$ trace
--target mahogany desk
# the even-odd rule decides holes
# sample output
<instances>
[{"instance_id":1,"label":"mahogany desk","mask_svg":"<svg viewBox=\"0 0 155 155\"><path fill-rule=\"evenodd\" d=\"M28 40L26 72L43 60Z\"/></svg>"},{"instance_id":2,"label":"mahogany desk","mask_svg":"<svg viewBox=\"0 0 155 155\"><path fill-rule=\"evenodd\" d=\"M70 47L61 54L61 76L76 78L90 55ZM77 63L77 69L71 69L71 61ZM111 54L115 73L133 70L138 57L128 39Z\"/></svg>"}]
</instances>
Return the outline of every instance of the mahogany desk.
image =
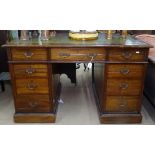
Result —
<instances>
[{"instance_id":1,"label":"mahogany desk","mask_svg":"<svg viewBox=\"0 0 155 155\"><path fill-rule=\"evenodd\" d=\"M11 41L2 47L7 47L10 71L11 75L15 109L14 120L16 122L55 122L58 105L58 101L60 93L60 83L59 76L60 78L59 70L61 67L58 63L67 63L88 62L92 59L93 64L92 73L92 84L99 114L100 123L140 123L142 119L141 113L141 107L143 91L143 86L147 64L148 52L152 46L135 38L130 37L130 36L125 39L115 36L111 40L107 40L103 34L100 34L98 40L88 41L80 41L70 40L67 33L59 33L48 41L35 40L23 41Z\"/></svg>"}]
</instances>

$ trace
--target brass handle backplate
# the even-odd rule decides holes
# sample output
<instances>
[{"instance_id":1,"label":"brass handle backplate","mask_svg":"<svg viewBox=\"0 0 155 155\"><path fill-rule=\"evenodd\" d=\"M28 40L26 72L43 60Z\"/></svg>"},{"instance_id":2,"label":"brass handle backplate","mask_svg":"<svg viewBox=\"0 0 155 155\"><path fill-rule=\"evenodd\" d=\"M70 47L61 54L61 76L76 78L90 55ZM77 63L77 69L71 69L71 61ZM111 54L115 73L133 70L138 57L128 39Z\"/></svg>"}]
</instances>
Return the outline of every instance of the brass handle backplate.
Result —
<instances>
[{"instance_id":1,"label":"brass handle backplate","mask_svg":"<svg viewBox=\"0 0 155 155\"><path fill-rule=\"evenodd\" d=\"M122 68L121 70L120 68L120 73L124 75L125 75L129 74L130 70L127 68Z\"/></svg>"},{"instance_id":2,"label":"brass handle backplate","mask_svg":"<svg viewBox=\"0 0 155 155\"><path fill-rule=\"evenodd\" d=\"M94 58L98 55L95 53L90 53L86 55L90 58Z\"/></svg>"},{"instance_id":3,"label":"brass handle backplate","mask_svg":"<svg viewBox=\"0 0 155 155\"><path fill-rule=\"evenodd\" d=\"M60 56L64 58L70 57L70 54L68 53L59 53L59 57Z\"/></svg>"},{"instance_id":4,"label":"brass handle backplate","mask_svg":"<svg viewBox=\"0 0 155 155\"><path fill-rule=\"evenodd\" d=\"M121 83L120 86L120 88L124 90L128 88L128 83Z\"/></svg>"},{"instance_id":5,"label":"brass handle backplate","mask_svg":"<svg viewBox=\"0 0 155 155\"><path fill-rule=\"evenodd\" d=\"M127 102L125 101L122 102L118 105L121 107L126 107L127 106Z\"/></svg>"},{"instance_id":6,"label":"brass handle backplate","mask_svg":"<svg viewBox=\"0 0 155 155\"><path fill-rule=\"evenodd\" d=\"M33 52L29 51L27 52L25 52L24 55L26 58L30 58L35 54Z\"/></svg>"},{"instance_id":7,"label":"brass handle backplate","mask_svg":"<svg viewBox=\"0 0 155 155\"><path fill-rule=\"evenodd\" d=\"M27 87L29 90L33 90L37 88L37 84L33 83L29 83L28 82Z\"/></svg>"},{"instance_id":8,"label":"brass handle backplate","mask_svg":"<svg viewBox=\"0 0 155 155\"><path fill-rule=\"evenodd\" d=\"M98 55L95 53L91 53L87 54L81 53L59 53L59 57L60 56L64 58L66 58L72 56L86 56L90 58L94 58Z\"/></svg>"},{"instance_id":9,"label":"brass handle backplate","mask_svg":"<svg viewBox=\"0 0 155 155\"><path fill-rule=\"evenodd\" d=\"M126 59L130 59L132 57L132 53L127 51L122 53L122 57Z\"/></svg>"},{"instance_id":10,"label":"brass handle backplate","mask_svg":"<svg viewBox=\"0 0 155 155\"><path fill-rule=\"evenodd\" d=\"M30 102L28 103L30 107L34 108L38 106L38 103L36 102Z\"/></svg>"},{"instance_id":11,"label":"brass handle backplate","mask_svg":"<svg viewBox=\"0 0 155 155\"><path fill-rule=\"evenodd\" d=\"M120 101L119 107L121 111L124 111L127 107L128 104L127 101L123 100L124 101Z\"/></svg>"},{"instance_id":12,"label":"brass handle backplate","mask_svg":"<svg viewBox=\"0 0 155 155\"><path fill-rule=\"evenodd\" d=\"M29 75L34 73L35 71L35 69L30 67L31 68L27 68L25 71L28 75L29 73Z\"/></svg>"}]
</instances>

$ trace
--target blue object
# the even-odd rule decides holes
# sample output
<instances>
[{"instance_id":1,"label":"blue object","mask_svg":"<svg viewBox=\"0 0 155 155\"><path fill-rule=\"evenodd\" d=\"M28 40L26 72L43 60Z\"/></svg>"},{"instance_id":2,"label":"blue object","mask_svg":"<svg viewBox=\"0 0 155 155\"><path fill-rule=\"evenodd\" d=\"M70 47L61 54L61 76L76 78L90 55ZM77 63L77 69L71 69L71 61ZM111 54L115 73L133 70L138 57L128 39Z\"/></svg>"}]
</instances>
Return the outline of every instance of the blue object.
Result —
<instances>
[{"instance_id":1,"label":"blue object","mask_svg":"<svg viewBox=\"0 0 155 155\"><path fill-rule=\"evenodd\" d=\"M10 30L11 39L14 40L15 40L19 39L18 30Z\"/></svg>"}]
</instances>

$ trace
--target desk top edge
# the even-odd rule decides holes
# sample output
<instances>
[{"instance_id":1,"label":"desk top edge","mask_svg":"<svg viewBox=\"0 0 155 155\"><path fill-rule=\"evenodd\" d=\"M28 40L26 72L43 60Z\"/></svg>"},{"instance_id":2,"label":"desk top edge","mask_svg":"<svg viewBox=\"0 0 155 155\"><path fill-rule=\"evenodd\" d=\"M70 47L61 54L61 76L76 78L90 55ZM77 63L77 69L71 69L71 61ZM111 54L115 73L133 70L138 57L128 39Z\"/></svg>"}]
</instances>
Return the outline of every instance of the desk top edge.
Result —
<instances>
[{"instance_id":1,"label":"desk top edge","mask_svg":"<svg viewBox=\"0 0 155 155\"><path fill-rule=\"evenodd\" d=\"M17 47L35 47L42 48L63 47L117 47L124 48L122 47L140 48L152 48L153 46L149 44L134 37L130 36L124 39L119 36L115 36L111 39L106 39L105 35L103 34L99 34L99 36L97 40L85 41L84 40L82 41L73 40L69 39L68 34L63 32L58 34L57 33L56 37L52 37L50 40L46 41L42 41L39 39L30 40L24 41L20 40L16 40L8 42L4 45L1 47L6 47L10 48Z\"/></svg>"}]
</instances>

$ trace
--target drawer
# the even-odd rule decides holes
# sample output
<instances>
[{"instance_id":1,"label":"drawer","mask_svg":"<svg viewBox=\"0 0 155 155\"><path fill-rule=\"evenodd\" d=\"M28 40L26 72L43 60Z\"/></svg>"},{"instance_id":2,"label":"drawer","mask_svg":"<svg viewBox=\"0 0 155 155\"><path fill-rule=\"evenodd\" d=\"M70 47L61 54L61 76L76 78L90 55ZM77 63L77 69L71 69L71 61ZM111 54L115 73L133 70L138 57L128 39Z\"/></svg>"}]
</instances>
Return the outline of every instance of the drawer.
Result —
<instances>
[{"instance_id":1,"label":"drawer","mask_svg":"<svg viewBox=\"0 0 155 155\"><path fill-rule=\"evenodd\" d=\"M47 65L41 64L14 64L13 66L14 76L17 77L37 77L35 76L43 77L47 77L48 75L48 70Z\"/></svg>"},{"instance_id":2,"label":"drawer","mask_svg":"<svg viewBox=\"0 0 155 155\"><path fill-rule=\"evenodd\" d=\"M51 60L60 61L66 60L69 61L91 61L89 60L96 61L100 61L105 60L105 50L102 48L80 48L82 49L76 48L52 48L51 51Z\"/></svg>"},{"instance_id":3,"label":"drawer","mask_svg":"<svg viewBox=\"0 0 155 155\"><path fill-rule=\"evenodd\" d=\"M106 70L107 68L107 77L110 78L142 78L144 75L145 68L145 64L133 64L135 65L131 64L108 64Z\"/></svg>"},{"instance_id":4,"label":"drawer","mask_svg":"<svg viewBox=\"0 0 155 155\"><path fill-rule=\"evenodd\" d=\"M34 93L39 94L48 94L49 92L48 83L48 79L43 79L39 78L41 79L37 78L38 79L33 78L29 78L27 79L16 79L16 86L17 94L36 94Z\"/></svg>"},{"instance_id":5,"label":"drawer","mask_svg":"<svg viewBox=\"0 0 155 155\"><path fill-rule=\"evenodd\" d=\"M141 94L142 90L142 81L140 80L134 80L118 79L108 79L107 82L107 90L106 90L108 95L137 95L137 96Z\"/></svg>"},{"instance_id":6,"label":"drawer","mask_svg":"<svg viewBox=\"0 0 155 155\"><path fill-rule=\"evenodd\" d=\"M12 54L12 60L24 61L28 61L39 60L37 61L41 60L39 61L47 60L47 50L43 48L37 49L39 48L31 48L33 49L29 48L31 49L25 48L14 48L11 50Z\"/></svg>"},{"instance_id":7,"label":"drawer","mask_svg":"<svg viewBox=\"0 0 155 155\"><path fill-rule=\"evenodd\" d=\"M105 108L105 112L139 112L140 108L140 97L134 96L119 96L121 97L113 96L107 96L106 99Z\"/></svg>"},{"instance_id":8,"label":"drawer","mask_svg":"<svg viewBox=\"0 0 155 155\"><path fill-rule=\"evenodd\" d=\"M16 100L15 106L16 108L16 112L50 112L51 110L51 106L52 104L50 103L49 96L47 95L32 95L34 96L30 95L17 95Z\"/></svg>"},{"instance_id":9,"label":"drawer","mask_svg":"<svg viewBox=\"0 0 155 155\"><path fill-rule=\"evenodd\" d=\"M142 50L130 49L124 49L120 50L122 49L116 50L118 49L113 49L109 51L108 59L110 60L117 61L146 61L146 51Z\"/></svg>"}]
</instances>

